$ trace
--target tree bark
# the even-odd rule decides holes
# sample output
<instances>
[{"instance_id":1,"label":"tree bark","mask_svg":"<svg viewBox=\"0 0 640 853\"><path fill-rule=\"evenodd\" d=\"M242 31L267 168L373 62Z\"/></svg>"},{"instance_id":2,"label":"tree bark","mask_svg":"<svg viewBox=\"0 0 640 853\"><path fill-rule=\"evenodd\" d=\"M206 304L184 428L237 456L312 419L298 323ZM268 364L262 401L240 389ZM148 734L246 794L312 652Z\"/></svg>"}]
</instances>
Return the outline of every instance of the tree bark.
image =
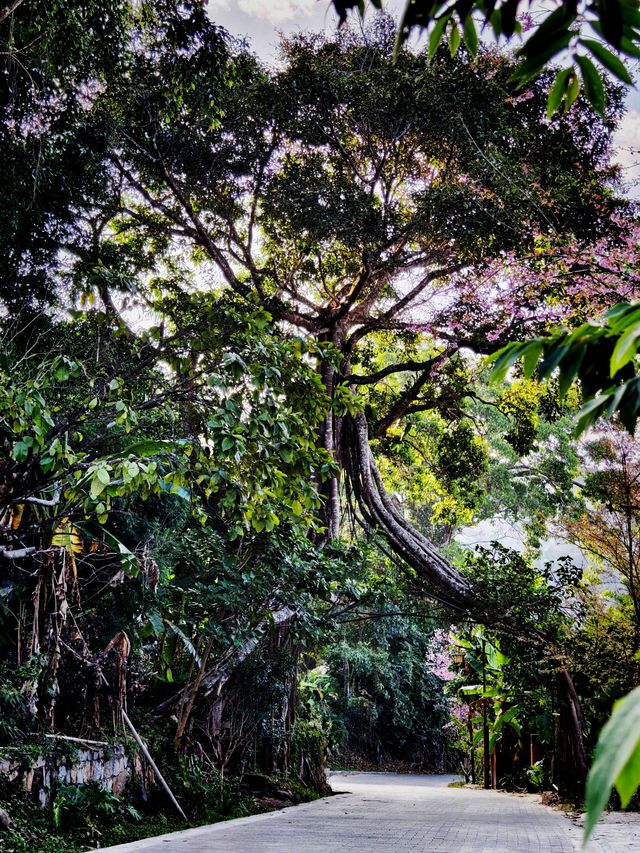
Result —
<instances>
[{"instance_id":1,"label":"tree bark","mask_svg":"<svg viewBox=\"0 0 640 853\"><path fill-rule=\"evenodd\" d=\"M560 716L559 721L560 742L558 746L558 763L556 770L558 790L561 797L579 802L583 799L588 767L583 738L581 706L569 671L564 667L559 671L557 684Z\"/></svg>"},{"instance_id":2,"label":"tree bark","mask_svg":"<svg viewBox=\"0 0 640 853\"><path fill-rule=\"evenodd\" d=\"M365 520L372 526L382 530L394 552L404 559L407 563L428 586L437 600L458 611L470 612L479 608L470 582L442 556L431 542L405 519L385 489L369 446L367 421L363 414L358 414L351 422L351 440L349 444L348 475L352 490Z\"/></svg>"},{"instance_id":3,"label":"tree bark","mask_svg":"<svg viewBox=\"0 0 640 853\"><path fill-rule=\"evenodd\" d=\"M0 0L0 23L12 14L21 4L24 0Z\"/></svg>"}]
</instances>

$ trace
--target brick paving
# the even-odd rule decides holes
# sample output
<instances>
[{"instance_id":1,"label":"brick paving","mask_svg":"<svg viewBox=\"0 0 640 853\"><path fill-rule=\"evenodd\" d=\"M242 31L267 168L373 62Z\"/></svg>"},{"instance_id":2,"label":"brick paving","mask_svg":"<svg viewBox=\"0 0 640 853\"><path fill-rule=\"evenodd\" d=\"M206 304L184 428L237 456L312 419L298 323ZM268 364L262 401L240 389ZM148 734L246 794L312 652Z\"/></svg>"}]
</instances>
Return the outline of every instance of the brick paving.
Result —
<instances>
[{"instance_id":1,"label":"brick paving","mask_svg":"<svg viewBox=\"0 0 640 853\"><path fill-rule=\"evenodd\" d=\"M335 773L330 782L337 795L296 807L108 848L111 853L250 853L431 853L573 853L580 850L581 828L578 822L553 809L541 805L537 796L447 787L453 776L405 775L378 773ZM584 853L618 853L640 849L640 821L633 819L640 816L610 815L596 832L595 840Z\"/></svg>"}]
</instances>

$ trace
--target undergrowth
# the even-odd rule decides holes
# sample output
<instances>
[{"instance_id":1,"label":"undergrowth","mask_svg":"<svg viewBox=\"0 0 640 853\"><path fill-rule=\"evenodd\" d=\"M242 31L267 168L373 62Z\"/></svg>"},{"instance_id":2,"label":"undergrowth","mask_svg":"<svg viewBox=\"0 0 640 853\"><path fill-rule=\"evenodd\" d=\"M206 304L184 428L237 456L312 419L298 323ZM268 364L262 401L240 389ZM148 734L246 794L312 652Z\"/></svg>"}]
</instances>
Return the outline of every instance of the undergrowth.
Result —
<instances>
[{"instance_id":1,"label":"undergrowth","mask_svg":"<svg viewBox=\"0 0 640 853\"><path fill-rule=\"evenodd\" d=\"M93 783L80 786L58 785L49 806L41 807L25 794L0 788L0 805L8 814L12 822L10 830L0 830L0 850L4 853L73 853L120 844L187 828L185 822L172 809L158 790L143 799L139 790L129 789L120 797ZM222 780L217 771L191 759L182 761L167 772L172 790L187 812L192 826L207 824L271 810L274 806L267 801L242 793L236 780ZM318 795L289 778L287 786L295 794L298 802L313 799ZM283 777L273 777L274 787L282 786Z\"/></svg>"}]
</instances>

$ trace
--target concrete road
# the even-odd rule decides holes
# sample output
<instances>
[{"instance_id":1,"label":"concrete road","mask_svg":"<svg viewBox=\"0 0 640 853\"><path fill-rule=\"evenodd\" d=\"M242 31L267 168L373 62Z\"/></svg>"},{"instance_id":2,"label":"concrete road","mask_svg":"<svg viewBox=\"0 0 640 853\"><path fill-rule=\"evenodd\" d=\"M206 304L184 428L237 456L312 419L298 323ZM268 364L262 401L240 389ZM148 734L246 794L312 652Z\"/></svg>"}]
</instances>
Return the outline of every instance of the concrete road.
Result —
<instances>
[{"instance_id":1,"label":"concrete road","mask_svg":"<svg viewBox=\"0 0 640 853\"><path fill-rule=\"evenodd\" d=\"M540 805L538 797L447 787L453 776L407 775L379 773L337 773L331 776L331 784L337 795L299 806L109 848L109 853L292 853L455 853L572 853L580 849L581 829L560 812ZM604 825L599 835L601 840L589 846L589 853L615 853L640 849L640 822Z\"/></svg>"}]
</instances>

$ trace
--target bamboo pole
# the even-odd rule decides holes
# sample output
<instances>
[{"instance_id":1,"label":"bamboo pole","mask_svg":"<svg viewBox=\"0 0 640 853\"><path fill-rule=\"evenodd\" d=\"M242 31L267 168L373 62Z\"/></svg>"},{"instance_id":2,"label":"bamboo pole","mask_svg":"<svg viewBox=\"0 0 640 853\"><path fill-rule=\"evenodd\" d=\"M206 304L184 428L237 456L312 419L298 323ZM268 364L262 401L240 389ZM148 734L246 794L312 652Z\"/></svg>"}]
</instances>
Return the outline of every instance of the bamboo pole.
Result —
<instances>
[{"instance_id":1,"label":"bamboo pole","mask_svg":"<svg viewBox=\"0 0 640 853\"><path fill-rule=\"evenodd\" d=\"M124 708L120 710L124 720L141 750L154 772L158 780L176 809L183 819L188 823L188 818L179 804L149 752L147 747L140 737Z\"/></svg>"},{"instance_id":2,"label":"bamboo pole","mask_svg":"<svg viewBox=\"0 0 640 853\"><path fill-rule=\"evenodd\" d=\"M184 820L188 823L188 818L176 799L169 786L152 757L146 745L141 738L124 708L120 707L123 719L152 769L162 787L168 796L175 808ZM100 675L105 686L109 687L108 681L100 669Z\"/></svg>"}]
</instances>

